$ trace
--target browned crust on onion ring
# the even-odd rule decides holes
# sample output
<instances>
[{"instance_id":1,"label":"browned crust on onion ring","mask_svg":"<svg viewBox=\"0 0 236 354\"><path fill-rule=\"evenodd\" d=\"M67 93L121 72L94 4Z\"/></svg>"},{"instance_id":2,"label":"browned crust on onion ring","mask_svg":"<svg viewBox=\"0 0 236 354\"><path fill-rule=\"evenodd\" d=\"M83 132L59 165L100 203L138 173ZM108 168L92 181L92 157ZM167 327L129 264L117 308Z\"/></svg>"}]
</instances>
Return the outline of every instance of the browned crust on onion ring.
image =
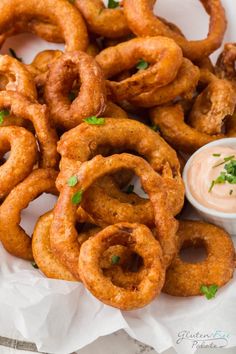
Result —
<instances>
[{"instance_id":1,"label":"browned crust on onion ring","mask_svg":"<svg viewBox=\"0 0 236 354\"><path fill-rule=\"evenodd\" d=\"M0 155L2 158L4 154L10 150L10 156L4 164L0 166L0 197L1 199L7 195L14 187L30 174L37 159L37 148L36 141L33 135L25 129L20 127L10 127L0 127Z\"/></svg>"},{"instance_id":2,"label":"browned crust on onion ring","mask_svg":"<svg viewBox=\"0 0 236 354\"><path fill-rule=\"evenodd\" d=\"M27 207L31 201L35 199L44 192L56 194L55 181L57 174L57 172L51 169L36 169L27 178L13 189L1 205L0 210L0 239L4 247L8 252L17 257L28 260L33 260L31 243L31 239L21 227L20 225L21 215L21 211Z\"/></svg>"},{"instance_id":3,"label":"browned crust on onion ring","mask_svg":"<svg viewBox=\"0 0 236 354\"><path fill-rule=\"evenodd\" d=\"M159 87L164 86L174 80L182 63L182 52L181 50L172 39L161 37L148 37L144 38L137 38L121 43L116 46L105 49L96 56L96 60L100 65L104 72L105 78L109 79L125 70L128 70L136 66L141 58L151 64L146 70L140 70L135 74L130 77L119 82L107 80L107 85L111 95L114 100L129 99L146 91L150 91L154 87Z\"/></svg>"},{"instance_id":4,"label":"browned crust on onion ring","mask_svg":"<svg viewBox=\"0 0 236 354\"><path fill-rule=\"evenodd\" d=\"M57 126L66 129L70 129L76 126L82 122L84 118L101 114L105 110L106 97L105 80L104 82L103 74L99 66L93 58L85 53L81 52L72 52L64 54L53 63L50 68L48 77L45 88L45 98L49 108L51 116ZM74 80L79 77L81 82L81 85L79 93L75 100L71 103L68 97L69 92L72 87Z\"/></svg>"},{"instance_id":5,"label":"browned crust on onion ring","mask_svg":"<svg viewBox=\"0 0 236 354\"><path fill-rule=\"evenodd\" d=\"M175 296L191 296L202 295L200 289L202 285L210 286L211 285L215 285L221 287L230 281L233 275L235 263L235 255L234 246L230 237L223 229L213 225L198 221L180 221L180 226L177 234L178 236L178 245L179 251L184 247L194 246L192 247L205 246L207 254L207 258L199 263L189 263L182 260L178 254L167 271L166 276L166 281L163 290L167 294Z\"/></svg>"},{"instance_id":6,"label":"browned crust on onion ring","mask_svg":"<svg viewBox=\"0 0 236 354\"><path fill-rule=\"evenodd\" d=\"M122 223L120 224L112 225L103 230L95 236L84 243L81 248L79 260L79 273L84 284L94 296L103 302L114 307L124 310L131 310L143 307L152 301L155 296L159 294L163 285L165 274L162 262L162 251L160 246L153 236L151 232L146 226L139 224ZM137 253L143 258L144 266L139 272L141 276L141 281L132 290L119 287L113 284L111 280L103 275L99 266L99 260L106 249L116 244L125 246Z\"/></svg>"},{"instance_id":7,"label":"browned crust on onion ring","mask_svg":"<svg viewBox=\"0 0 236 354\"><path fill-rule=\"evenodd\" d=\"M56 7L54 0L30 0L30 2L22 0L1 0L0 5L0 12L2 15L0 18L0 45L2 45L7 38L13 34L28 31L33 32L29 22L42 18L47 19L49 22L58 26L61 32L65 42L65 47L66 51L82 50L86 50L88 43L88 36L86 26L79 12L66 0L57 0ZM20 18L20 23L14 28L17 18Z\"/></svg>"},{"instance_id":8,"label":"browned crust on onion ring","mask_svg":"<svg viewBox=\"0 0 236 354\"><path fill-rule=\"evenodd\" d=\"M50 123L47 109L45 105L41 105L32 102L22 95L18 93L7 91L0 91L0 109L8 109L11 115L18 117L24 120L28 120L32 122L39 142L40 148L40 166L44 168L53 168L57 167L59 157L57 153L57 135L55 130L51 127ZM5 125L12 125L11 116L5 116L4 121Z\"/></svg>"},{"instance_id":9,"label":"browned crust on onion ring","mask_svg":"<svg viewBox=\"0 0 236 354\"><path fill-rule=\"evenodd\" d=\"M153 4L148 0L124 0L123 4L124 6L124 12L129 26L134 33L139 36L157 36L161 35L174 39L183 50L184 56L192 60L196 60L208 56L217 49L221 45L226 28L227 23L224 9L220 0L200 0L210 17L209 32L207 38L202 40L188 40L174 30L173 30L155 16L152 11Z\"/></svg>"}]
</instances>

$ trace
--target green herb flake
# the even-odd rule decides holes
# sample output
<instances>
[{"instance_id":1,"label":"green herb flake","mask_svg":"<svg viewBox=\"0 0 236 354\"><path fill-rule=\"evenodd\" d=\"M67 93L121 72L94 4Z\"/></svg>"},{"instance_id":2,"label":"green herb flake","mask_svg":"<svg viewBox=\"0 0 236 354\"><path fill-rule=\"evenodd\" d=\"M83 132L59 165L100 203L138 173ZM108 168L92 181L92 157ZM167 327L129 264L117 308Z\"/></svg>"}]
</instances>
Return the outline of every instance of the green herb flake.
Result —
<instances>
[{"instance_id":1,"label":"green herb flake","mask_svg":"<svg viewBox=\"0 0 236 354\"><path fill-rule=\"evenodd\" d=\"M222 155L219 153L215 153L211 155L214 157L220 157Z\"/></svg>"},{"instance_id":2,"label":"green herb flake","mask_svg":"<svg viewBox=\"0 0 236 354\"><path fill-rule=\"evenodd\" d=\"M114 265L118 264L120 260L120 256L114 255L111 257L111 264Z\"/></svg>"},{"instance_id":3,"label":"green herb flake","mask_svg":"<svg viewBox=\"0 0 236 354\"><path fill-rule=\"evenodd\" d=\"M146 70L149 66L148 62L146 62L146 61L142 59L137 63L136 68L139 70Z\"/></svg>"},{"instance_id":4,"label":"green herb flake","mask_svg":"<svg viewBox=\"0 0 236 354\"><path fill-rule=\"evenodd\" d=\"M113 0L109 0L108 3L108 8L113 9L117 8L118 6L119 8L120 3L119 5L119 1Z\"/></svg>"},{"instance_id":5,"label":"green herb flake","mask_svg":"<svg viewBox=\"0 0 236 354\"><path fill-rule=\"evenodd\" d=\"M82 199L83 191L79 190L81 191L79 191L73 195L72 199L71 199L73 204L74 204L76 205L81 203Z\"/></svg>"},{"instance_id":6,"label":"green herb flake","mask_svg":"<svg viewBox=\"0 0 236 354\"><path fill-rule=\"evenodd\" d=\"M14 58L21 62L22 62L22 58L18 57L15 51L13 50L15 49L9 48L10 55Z\"/></svg>"},{"instance_id":7,"label":"green herb flake","mask_svg":"<svg viewBox=\"0 0 236 354\"><path fill-rule=\"evenodd\" d=\"M68 180L67 182L68 186L73 187L78 183L78 179L77 176L71 176Z\"/></svg>"},{"instance_id":8,"label":"green herb flake","mask_svg":"<svg viewBox=\"0 0 236 354\"><path fill-rule=\"evenodd\" d=\"M39 269L38 264L37 266L36 262L31 262L31 264L35 269Z\"/></svg>"},{"instance_id":9,"label":"green herb flake","mask_svg":"<svg viewBox=\"0 0 236 354\"><path fill-rule=\"evenodd\" d=\"M133 193L134 189L134 185L130 184L132 185L129 185L126 191L127 194L129 194Z\"/></svg>"},{"instance_id":10,"label":"green herb flake","mask_svg":"<svg viewBox=\"0 0 236 354\"><path fill-rule=\"evenodd\" d=\"M224 163L229 161L233 159L234 159L235 155L230 155L232 156L225 157L223 162L222 162L218 164L213 166L213 167L217 167L224 164Z\"/></svg>"},{"instance_id":11,"label":"green herb flake","mask_svg":"<svg viewBox=\"0 0 236 354\"><path fill-rule=\"evenodd\" d=\"M157 125L152 125L151 128L153 131L158 132L160 131L160 127Z\"/></svg>"},{"instance_id":12,"label":"green herb flake","mask_svg":"<svg viewBox=\"0 0 236 354\"><path fill-rule=\"evenodd\" d=\"M68 98L70 102L73 102L74 101L76 97L76 93L74 91L70 91L68 95Z\"/></svg>"},{"instance_id":13,"label":"green herb flake","mask_svg":"<svg viewBox=\"0 0 236 354\"><path fill-rule=\"evenodd\" d=\"M211 183L210 187L208 191L210 193L212 190L215 184L215 183L214 179Z\"/></svg>"},{"instance_id":14,"label":"green herb flake","mask_svg":"<svg viewBox=\"0 0 236 354\"><path fill-rule=\"evenodd\" d=\"M95 116L91 116L93 117L89 117L83 120L85 122L91 125L104 125L105 123L105 118L99 118Z\"/></svg>"},{"instance_id":15,"label":"green herb flake","mask_svg":"<svg viewBox=\"0 0 236 354\"><path fill-rule=\"evenodd\" d=\"M232 189L229 191L229 195L232 195L233 194L233 190Z\"/></svg>"},{"instance_id":16,"label":"green herb flake","mask_svg":"<svg viewBox=\"0 0 236 354\"><path fill-rule=\"evenodd\" d=\"M5 109L4 109L0 111L0 124L2 124L4 120L4 117L11 115L10 114L9 110Z\"/></svg>"},{"instance_id":17,"label":"green herb flake","mask_svg":"<svg viewBox=\"0 0 236 354\"><path fill-rule=\"evenodd\" d=\"M202 285L200 288L201 293L209 300L215 298L215 296L218 290L218 286L216 285L209 285L211 286Z\"/></svg>"}]
</instances>

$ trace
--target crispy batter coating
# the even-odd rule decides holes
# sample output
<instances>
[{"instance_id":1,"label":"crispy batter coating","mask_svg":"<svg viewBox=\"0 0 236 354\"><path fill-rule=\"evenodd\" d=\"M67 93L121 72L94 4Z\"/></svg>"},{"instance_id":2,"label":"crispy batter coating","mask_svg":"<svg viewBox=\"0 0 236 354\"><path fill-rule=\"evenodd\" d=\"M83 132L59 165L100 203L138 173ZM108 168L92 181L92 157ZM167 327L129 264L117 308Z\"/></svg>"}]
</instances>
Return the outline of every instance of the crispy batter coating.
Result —
<instances>
[{"instance_id":1,"label":"crispy batter coating","mask_svg":"<svg viewBox=\"0 0 236 354\"><path fill-rule=\"evenodd\" d=\"M105 78L109 79L125 70L128 70L136 66L141 59L146 61L151 65L145 70L140 70L130 77L119 82L108 80L107 84L111 97L115 100L129 99L146 91L150 91L151 88L164 86L174 80L182 63L182 52L178 45L171 39L162 37L149 37L145 38L136 38L105 49L96 56L96 60L100 65L104 72Z\"/></svg>"},{"instance_id":2,"label":"crispy batter coating","mask_svg":"<svg viewBox=\"0 0 236 354\"><path fill-rule=\"evenodd\" d=\"M10 156L4 164L0 166L0 197L1 199L7 195L13 188L25 178L29 175L32 170L34 165L37 161L37 146L36 141L33 135L25 129L20 127L0 127L0 153L1 159L6 152L10 151Z\"/></svg>"},{"instance_id":3,"label":"crispy batter coating","mask_svg":"<svg viewBox=\"0 0 236 354\"><path fill-rule=\"evenodd\" d=\"M192 153L204 145L210 142L224 137L223 133L222 135L212 136L198 131L187 124L184 119L184 113L183 109L180 104L177 104L169 106L162 106L156 107L150 110L150 115L152 122L158 126L163 137L170 145L176 149L186 153Z\"/></svg>"},{"instance_id":4,"label":"crispy batter coating","mask_svg":"<svg viewBox=\"0 0 236 354\"><path fill-rule=\"evenodd\" d=\"M107 147L107 155L113 150L120 152L125 151L134 151L147 159L155 171L162 174L167 188L168 201L170 208L174 215L178 214L182 208L184 200L184 188L180 172L180 165L176 154L162 138L150 128L139 122L133 120L123 119L116 119L106 118L104 125L99 126L91 125L84 123L63 135L58 145L58 151L63 158L67 158L82 162L89 160L100 152L100 147ZM127 220L130 222L140 222L152 226L154 220L152 207L150 202L136 196L132 197L120 192L118 188L113 184L113 188L100 188L96 185L91 190L86 193L84 205L85 209L97 220L102 220L110 224ZM110 212L105 212L108 207ZM112 212L114 209L116 213Z\"/></svg>"},{"instance_id":5,"label":"crispy batter coating","mask_svg":"<svg viewBox=\"0 0 236 354\"><path fill-rule=\"evenodd\" d=\"M17 257L28 260L33 260L31 243L31 239L21 227L20 225L21 215L21 211L27 207L31 201L35 199L44 192L56 194L55 181L57 174L57 172L51 169L36 169L22 182L13 189L11 191L0 207L0 239L4 247L8 252Z\"/></svg>"},{"instance_id":6,"label":"crispy batter coating","mask_svg":"<svg viewBox=\"0 0 236 354\"><path fill-rule=\"evenodd\" d=\"M130 102L135 105L139 107L152 107L170 102L177 98L181 97L186 99L192 98L200 76L200 72L197 66L193 65L191 61L185 58L184 58L181 66L176 77L172 82L165 86L159 88L155 88L149 91L150 92L145 92L131 99Z\"/></svg>"},{"instance_id":7,"label":"crispy batter coating","mask_svg":"<svg viewBox=\"0 0 236 354\"><path fill-rule=\"evenodd\" d=\"M236 91L234 91L232 84L227 80L220 79L216 79L211 81L208 85L196 99L191 111L189 118L189 123L192 127L201 132L211 135L221 134L223 125L225 120L234 113L235 108L236 104Z\"/></svg>"},{"instance_id":8,"label":"crispy batter coating","mask_svg":"<svg viewBox=\"0 0 236 354\"><path fill-rule=\"evenodd\" d=\"M78 281L59 261L51 251L50 242L50 229L53 218L53 212L48 212L39 218L35 227L32 240L32 245L33 257L37 265L42 272L49 278L60 279L70 281Z\"/></svg>"},{"instance_id":9,"label":"crispy batter coating","mask_svg":"<svg viewBox=\"0 0 236 354\"><path fill-rule=\"evenodd\" d=\"M236 85L236 70L235 66L236 58L236 43L226 43L223 51L220 55L216 63L216 73L218 77L223 79L227 79L231 81Z\"/></svg>"},{"instance_id":10,"label":"crispy batter coating","mask_svg":"<svg viewBox=\"0 0 236 354\"><path fill-rule=\"evenodd\" d=\"M48 77L45 88L45 98L49 108L51 116L58 127L65 129L70 129L81 123L85 118L102 114L106 106L106 96L105 81L103 77L103 74L99 66L93 58L85 53L81 52L71 52L64 54L53 63L50 68ZM81 84L79 93L75 100L71 103L68 96L74 82L79 76Z\"/></svg>"},{"instance_id":11,"label":"crispy batter coating","mask_svg":"<svg viewBox=\"0 0 236 354\"><path fill-rule=\"evenodd\" d=\"M103 37L112 38L117 38L122 37L127 35L131 32L129 28L125 17L122 9L109 9L105 7L103 1L99 0L75 0L75 5L80 11L85 19L88 26L89 31Z\"/></svg>"},{"instance_id":12,"label":"crispy batter coating","mask_svg":"<svg viewBox=\"0 0 236 354\"><path fill-rule=\"evenodd\" d=\"M56 7L54 0L32 0L28 1L20 0L1 0L0 5L0 13L2 14L0 18L0 47L8 37L14 34L24 32L34 32L34 26L30 25L36 20L40 20L54 24L58 27L61 32L64 39L66 51L82 50L86 50L88 43L88 36L86 26L82 17L78 11L66 0L57 0ZM37 31L38 34L41 34Z\"/></svg>"},{"instance_id":13,"label":"crispy batter coating","mask_svg":"<svg viewBox=\"0 0 236 354\"><path fill-rule=\"evenodd\" d=\"M85 242L81 248L79 260L79 272L84 284L94 296L104 303L123 310L131 310L143 307L152 301L155 296L159 294L163 285L165 274L162 262L162 251L160 246L153 236L150 230L145 226L140 224L120 223L121 224L112 225L103 230L94 237ZM144 264L142 269L139 270L141 279L140 283L133 287L135 289L127 289L114 285L111 280L102 273L99 265L99 261L104 251L115 244L127 246L131 250L139 254L143 259Z\"/></svg>"},{"instance_id":14,"label":"crispy batter coating","mask_svg":"<svg viewBox=\"0 0 236 354\"><path fill-rule=\"evenodd\" d=\"M129 26L134 33L139 36L158 36L160 35L174 39L178 45L182 48L185 57L189 58L191 60L196 60L208 56L218 48L220 47L225 33L227 23L224 9L220 0L200 0L210 18L209 32L206 39L200 40L193 40L189 41L175 30L172 29L155 16L152 11L153 4L148 0L123 0L124 12Z\"/></svg>"},{"instance_id":15,"label":"crispy batter coating","mask_svg":"<svg viewBox=\"0 0 236 354\"><path fill-rule=\"evenodd\" d=\"M28 71L22 63L15 59L7 55L0 55L0 60L1 90L14 91L18 92L27 97L33 101L37 99L37 93L35 85L33 81L33 77ZM6 84L2 86L2 82L6 79Z\"/></svg>"},{"instance_id":16,"label":"crispy batter coating","mask_svg":"<svg viewBox=\"0 0 236 354\"><path fill-rule=\"evenodd\" d=\"M40 105L36 103L30 101L24 96L20 94L15 92L5 91L0 91L0 109L5 109L9 110L10 114L4 118L4 124L10 126L15 123L11 121L11 115L15 116L24 120L31 121L33 124L37 138L39 142L40 150L40 166L44 168L53 168L57 167L58 163L59 157L57 153L57 135L55 131L50 124L48 113L47 109L45 105Z\"/></svg>"},{"instance_id":17,"label":"crispy batter coating","mask_svg":"<svg viewBox=\"0 0 236 354\"><path fill-rule=\"evenodd\" d=\"M167 294L175 296L189 296L202 295L200 289L202 285L210 286L211 285L215 285L221 287L230 281L233 275L235 264L235 253L233 243L229 235L222 229L213 225L198 221L180 221L180 226L177 234L178 238L178 245L179 251L185 247L194 246L192 247L204 246L208 257L199 263L192 263L184 262L178 254L167 271L166 276L166 281L163 290Z\"/></svg>"},{"instance_id":18,"label":"crispy batter coating","mask_svg":"<svg viewBox=\"0 0 236 354\"><path fill-rule=\"evenodd\" d=\"M54 217L50 233L50 237L52 249L63 264L71 271L73 275L78 276L76 265L77 260L79 255L79 251L77 243L77 232L75 228L77 204L73 204L71 200L74 194L80 191L86 192L89 187L100 178L124 168L132 170L140 178L142 186L149 197L154 209L155 223L158 237L164 253L164 264L168 267L176 251L176 232L178 224L169 210L166 200L166 188L163 178L153 170L151 166L146 161L139 157L128 154L120 154L105 158L101 156L96 156L91 160L82 164L79 169L76 175L78 180L77 186L71 187L65 185L60 194L58 201L54 210Z\"/></svg>"}]
</instances>

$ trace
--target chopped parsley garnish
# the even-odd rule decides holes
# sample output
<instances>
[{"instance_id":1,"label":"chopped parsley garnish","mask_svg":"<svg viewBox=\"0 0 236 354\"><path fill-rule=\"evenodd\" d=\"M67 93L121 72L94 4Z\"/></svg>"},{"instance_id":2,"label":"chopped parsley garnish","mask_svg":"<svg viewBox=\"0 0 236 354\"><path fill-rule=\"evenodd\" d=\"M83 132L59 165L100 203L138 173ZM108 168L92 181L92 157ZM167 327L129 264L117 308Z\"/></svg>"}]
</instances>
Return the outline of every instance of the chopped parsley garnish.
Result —
<instances>
[{"instance_id":1,"label":"chopped parsley garnish","mask_svg":"<svg viewBox=\"0 0 236 354\"><path fill-rule=\"evenodd\" d=\"M218 286L216 285L209 285L211 286L202 285L200 288L201 293L209 300L215 298L215 296L218 290Z\"/></svg>"},{"instance_id":2,"label":"chopped parsley garnish","mask_svg":"<svg viewBox=\"0 0 236 354\"><path fill-rule=\"evenodd\" d=\"M236 155L230 155L232 156L225 157L223 162L222 162L218 164L213 166L213 167L217 167L224 164L224 163L229 161L233 159L235 156Z\"/></svg>"},{"instance_id":3,"label":"chopped parsley garnish","mask_svg":"<svg viewBox=\"0 0 236 354\"><path fill-rule=\"evenodd\" d=\"M109 0L108 3L108 8L113 9L117 8L118 6L119 8L120 3L119 5L119 1L113 0Z\"/></svg>"},{"instance_id":4,"label":"chopped parsley garnish","mask_svg":"<svg viewBox=\"0 0 236 354\"><path fill-rule=\"evenodd\" d=\"M151 128L153 130L156 132L159 132L160 131L160 127L157 125L152 125Z\"/></svg>"},{"instance_id":5,"label":"chopped parsley garnish","mask_svg":"<svg viewBox=\"0 0 236 354\"><path fill-rule=\"evenodd\" d=\"M222 155L219 153L215 153L213 154L211 155L215 157L220 157Z\"/></svg>"},{"instance_id":6,"label":"chopped parsley garnish","mask_svg":"<svg viewBox=\"0 0 236 354\"><path fill-rule=\"evenodd\" d=\"M39 269L38 264L37 266L36 262L31 262L31 264L35 269Z\"/></svg>"},{"instance_id":7,"label":"chopped parsley garnish","mask_svg":"<svg viewBox=\"0 0 236 354\"><path fill-rule=\"evenodd\" d=\"M11 115L10 114L9 110L5 109L4 109L0 111L0 124L2 124L4 120L4 117Z\"/></svg>"},{"instance_id":8,"label":"chopped parsley garnish","mask_svg":"<svg viewBox=\"0 0 236 354\"><path fill-rule=\"evenodd\" d=\"M72 203L76 205L81 203L82 199L83 191L79 191L73 195L72 199Z\"/></svg>"},{"instance_id":9,"label":"chopped parsley garnish","mask_svg":"<svg viewBox=\"0 0 236 354\"><path fill-rule=\"evenodd\" d=\"M78 183L78 179L77 176L71 176L68 180L67 182L68 186L73 187Z\"/></svg>"},{"instance_id":10,"label":"chopped parsley garnish","mask_svg":"<svg viewBox=\"0 0 236 354\"><path fill-rule=\"evenodd\" d=\"M91 116L93 117L89 117L83 120L85 122L92 125L104 125L105 123L105 118L99 118L95 116Z\"/></svg>"},{"instance_id":11,"label":"chopped parsley garnish","mask_svg":"<svg viewBox=\"0 0 236 354\"><path fill-rule=\"evenodd\" d=\"M146 61L142 59L137 63L136 68L139 70L146 70L149 66L148 62L146 62Z\"/></svg>"},{"instance_id":12,"label":"chopped parsley garnish","mask_svg":"<svg viewBox=\"0 0 236 354\"><path fill-rule=\"evenodd\" d=\"M15 49L9 48L9 51L12 57L18 60L18 61L22 62L22 58L18 57L15 51L13 50Z\"/></svg>"},{"instance_id":13,"label":"chopped parsley garnish","mask_svg":"<svg viewBox=\"0 0 236 354\"><path fill-rule=\"evenodd\" d=\"M114 265L118 264L120 260L120 256L114 255L111 257L111 261L112 265Z\"/></svg>"},{"instance_id":14,"label":"chopped parsley garnish","mask_svg":"<svg viewBox=\"0 0 236 354\"><path fill-rule=\"evenodd\" d=\"M68 98L70 102L73 102L74 101L76 97L76 93L74 91L70 91L68 95Z\"/></svg>"},{"instance_id":15,"label":"chopped parsley garnish","mask_svg":"<svg viewBox=\"0 0 236 354\"><path fill-rule=\"evenodd\" d=\"M134 189L134 185L130 184L132 185L129 185L126 191L127 194L129 194L133 193Z\"/></svg>"},{"instance_id":16,"label":"chopped parsley garnish","mask_svg":"<svg viewBox=\"0 0 236 354\"><path fill-rule=\"evenodd\" d=\"M213 167L219 166L227 162L229 162L224 165L224 169L216 179L212 181L209 190L210 193L216 184L223 184L227 182L230 184L236 184L236 161L234 158L235 156L233 155L225 158L224 157L224 162L214 166ZM230 196L233 192L233 190L231 194L230 192Z\"/></svg>"}]
</instances>

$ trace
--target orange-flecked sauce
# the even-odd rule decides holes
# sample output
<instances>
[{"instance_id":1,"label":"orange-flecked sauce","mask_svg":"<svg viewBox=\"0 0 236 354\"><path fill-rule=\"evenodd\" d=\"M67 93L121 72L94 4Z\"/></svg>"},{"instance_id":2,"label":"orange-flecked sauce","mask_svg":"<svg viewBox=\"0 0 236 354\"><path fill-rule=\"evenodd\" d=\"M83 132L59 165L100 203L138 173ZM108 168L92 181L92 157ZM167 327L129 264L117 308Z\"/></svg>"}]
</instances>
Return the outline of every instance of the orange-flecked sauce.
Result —
<instances>
[{"instance_id":1,"label":"orange-flecked sauce","mask_svg":"<svg viewBox=\"0 0 236 354\"><path fill-rule=\"evenodd\" d=\"M236 184L232 184L227 181L223 183L216 183L212 186L213 181L216 181L222 172L227 173L224 167L229 162L236 158L236 150L228 147L218 146L214 147L210 147L196 154L192 160L187 173L187 179L189 190L193 197L202 205L211 209L227 213L236 213ZM233 156L235 157L228 161L223 160ZM222 165L215 166L219 164Z\"/></svg>"}]
</instances>

